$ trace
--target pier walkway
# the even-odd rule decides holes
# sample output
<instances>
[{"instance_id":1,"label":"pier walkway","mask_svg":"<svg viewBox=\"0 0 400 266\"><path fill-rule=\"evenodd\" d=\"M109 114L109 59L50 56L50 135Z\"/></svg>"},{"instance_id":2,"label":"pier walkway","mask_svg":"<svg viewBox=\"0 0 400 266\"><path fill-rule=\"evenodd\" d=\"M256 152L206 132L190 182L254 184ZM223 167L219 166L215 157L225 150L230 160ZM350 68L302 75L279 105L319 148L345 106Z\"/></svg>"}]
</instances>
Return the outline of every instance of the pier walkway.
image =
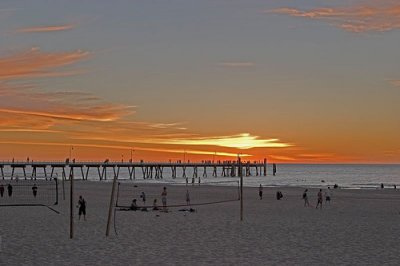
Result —
<instances>
[{"instance_id":1,"label":"pier walkway","mask_svg":"<svg viewBox=\"0 0 400 266\"><path fill-rule=\"evenodd\" d=\"M176 177L188 178L188 172L192 173L192 178L207 177L208 169L212 170L212 176L216 177L220 176L225 177L234 177L239 175L239 165L237 161L221 161L215 162L209 161L195 162L113 162L108 160L101 162L85 162L69 161L67 160L63 162L42 162L0 161L0 178L5 179L6 177L4 170L8 166L11 170L10 179L17 178L17 173L25 179L36 179L39 173L46 178L52 178L57 170L61 172L62 178L65 180L71 176L75 177L80 176L83 180L87 180L90 172L94 170L98 176L99 180L107 180L107 173L112 169L113 176L119 177L121 168L127 170L130 181L137 178L148 179L161 179L164 177L166 168L170 168L171 178L178 178ZM242 168L243 176L267 176L267 159L262 160L264 161L242 162Z\"/></svg>"}]
</instances>

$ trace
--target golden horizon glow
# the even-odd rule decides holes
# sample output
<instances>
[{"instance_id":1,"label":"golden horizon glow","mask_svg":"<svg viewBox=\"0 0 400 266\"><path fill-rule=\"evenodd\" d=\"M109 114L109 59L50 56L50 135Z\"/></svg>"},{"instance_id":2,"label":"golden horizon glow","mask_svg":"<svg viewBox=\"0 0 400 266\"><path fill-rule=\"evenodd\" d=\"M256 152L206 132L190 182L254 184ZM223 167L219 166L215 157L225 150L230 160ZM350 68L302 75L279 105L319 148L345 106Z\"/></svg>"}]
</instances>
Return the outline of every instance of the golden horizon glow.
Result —
<instances>
[{"instance_id":1,"label":"golden horizon glow","mask_svg":"<svg viewBox=\"0 0 400 266\"><path fill-rule=\"evenodd\" d=\"M257 136L253 136L248 133L243 133L238 135L219 137L215 137L205 138L205 137L189 139L176 139L161 141L160 144L167 144L190 145L206 145L224 147L241 149L262 148L285 148L293 145L285 143L280 143L278 139L261 139Z\"/></svg>"},{"instance_id":2,"label":"golden horizon glow","mask_svg":"<svg viewBox=\"0 0 400 266\"><path fill-rule=\"evenodd\" d=\"M36 142L14 141L0 141L0 144L10 144L23 145L46 146L50 146L61 147L69 149L71 147L78 148L76 147L87 148L100 148L107 149L131 151L131 150L138 151L160 152L163 153L186 154L199 155L207 155L223 157L232 157L237 158L238 156L243 157L250 157L253 155L240 153L218 152L204 151L200 150L186 149L167 149L157 148L133 147L125 145L116 145L94 144L70 143L67 144L63 143Z\"/></svg>"}]
</instances>

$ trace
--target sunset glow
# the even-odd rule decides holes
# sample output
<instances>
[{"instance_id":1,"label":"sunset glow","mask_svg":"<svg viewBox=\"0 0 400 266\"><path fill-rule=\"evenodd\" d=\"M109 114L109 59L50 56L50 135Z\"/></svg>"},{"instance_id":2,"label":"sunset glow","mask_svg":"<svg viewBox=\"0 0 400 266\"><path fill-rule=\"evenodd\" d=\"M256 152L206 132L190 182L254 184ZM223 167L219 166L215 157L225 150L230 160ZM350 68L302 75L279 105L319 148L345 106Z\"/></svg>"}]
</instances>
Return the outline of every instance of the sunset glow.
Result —
<instances>
[{"instance_id":1,"label":"sunset glow","mask_svg":"<svg viewBox=\"0 0 400 266\"><path fill-rule=\"evenodd\" d=\"M69 147L74 146L74 157L78 160L125 160L131 156L136 160L161 161L189 159L195 161L216 159L231 160L239 155L251 160L267 159L272 162L301 163L400 163L399 118L400 80L398 48L400 41L400 7L397 1L346 1L336 0L325 3L312 0L305 3L249 0L238 4L207 0L188 3L173 1L169 2L131 1L117 5L107 1L87 2L78 5L65 1L65 9L54 3L29 3L23 8L12 2L0 3L0 48L0 160L35 158L39 160L64 160L69 154ZM43 10L42 16L32 15L32 8Z\"/></svg>"}]
</instances>

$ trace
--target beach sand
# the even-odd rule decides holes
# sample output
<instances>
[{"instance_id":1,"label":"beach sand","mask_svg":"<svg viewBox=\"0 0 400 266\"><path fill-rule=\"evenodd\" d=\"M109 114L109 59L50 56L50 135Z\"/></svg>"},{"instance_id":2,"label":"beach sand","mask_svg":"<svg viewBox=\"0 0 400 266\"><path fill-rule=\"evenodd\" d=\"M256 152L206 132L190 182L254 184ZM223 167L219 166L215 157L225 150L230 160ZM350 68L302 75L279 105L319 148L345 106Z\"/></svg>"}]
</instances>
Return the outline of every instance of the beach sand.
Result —
<instances>
[{"instance_id":1,"label":"beach sand","mask_svg":"<svg viewBox=\"0 0 400 266\"><path fill-rule=\"evenodd\" d=\"M87 221L78 221L77 209L75 209L75 239L69 239L69 189L64 202L60 192L60 204L56 207L62 214L57 214L44 207L14 207L0 208L0 234L1 238L0 265L279 265L399 265L400 235L400 192L393 189L375 190L334 190L330 206L324 204L322 211L312 207L304 208L301 196L304 188L279 188L284 196L281 201L276 200L275 195L278 188L265 188L263 200L258 200L258 188L244 188L244 220L240 222L240 205L238 201L212 205L192 206L198 211L193 213L177 211L180 208L171 208L169 212L117 212L116 225L118 237L112 227L108 239L105 234L111 183L97 182L75 181L75 205L80 194L87 200ZM204 186L200 191L192 194L192 202L196 202L196 196L203 201L215 201L235 198L232 188ZM143 184L139 183L135 193L140 205L139 191L147 192L147 204L151 205L153 198L161 194L163 184ZM186 186L168 186L168 203L185 204ZM309 189L310 204L315 207L318 189ZM120 203L128 202L132 199L121 188ZM161 205L160 196L157 203Z\"/></svg>"}]
</instances>

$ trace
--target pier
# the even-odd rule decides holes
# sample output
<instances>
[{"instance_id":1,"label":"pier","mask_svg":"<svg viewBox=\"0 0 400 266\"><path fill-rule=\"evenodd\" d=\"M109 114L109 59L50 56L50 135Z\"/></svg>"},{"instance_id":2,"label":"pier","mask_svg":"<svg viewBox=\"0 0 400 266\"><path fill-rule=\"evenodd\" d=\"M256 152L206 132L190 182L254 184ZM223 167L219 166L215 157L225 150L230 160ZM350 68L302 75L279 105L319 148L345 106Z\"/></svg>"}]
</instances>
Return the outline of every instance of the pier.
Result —
<instances>
[{"instance_id":1,"label":"pier","mask_svg":"<svg viewBox=\"0 0 400 266\"><path fill-rule=\"evenodd\" d=\"M64 162L38 162L4 161L0 162L0 178L5 179L6 177L4 170L8 166L11 170L10 180L18 176L27 179L35 180L39 174L46 179L55 177L55 169L61 171L61 177L64 181L72 176L80 178L87 181L90 172L95 172L95 176L100 180L107 180L107 172L112 172L114 177L119 178L121 169L127 171L130 180L135 180L136 178L147 179L163 179L165 175L165 169L170 169L171 176L169 177L174 179L179 177L189 179L188 171L192 174L191 178L208 177L207 170L211 170L211 177L235 177L239 175L239 163L236 161L222 161L214 162L210 161L196 162L123 162L114 162L107 160L103 162L80 162L67 160ZM265 158L263 161L241 162L243 176L267 176L267 161ZM31 169L30 174L26 169Z\"/></svg>"}]
</instances>

